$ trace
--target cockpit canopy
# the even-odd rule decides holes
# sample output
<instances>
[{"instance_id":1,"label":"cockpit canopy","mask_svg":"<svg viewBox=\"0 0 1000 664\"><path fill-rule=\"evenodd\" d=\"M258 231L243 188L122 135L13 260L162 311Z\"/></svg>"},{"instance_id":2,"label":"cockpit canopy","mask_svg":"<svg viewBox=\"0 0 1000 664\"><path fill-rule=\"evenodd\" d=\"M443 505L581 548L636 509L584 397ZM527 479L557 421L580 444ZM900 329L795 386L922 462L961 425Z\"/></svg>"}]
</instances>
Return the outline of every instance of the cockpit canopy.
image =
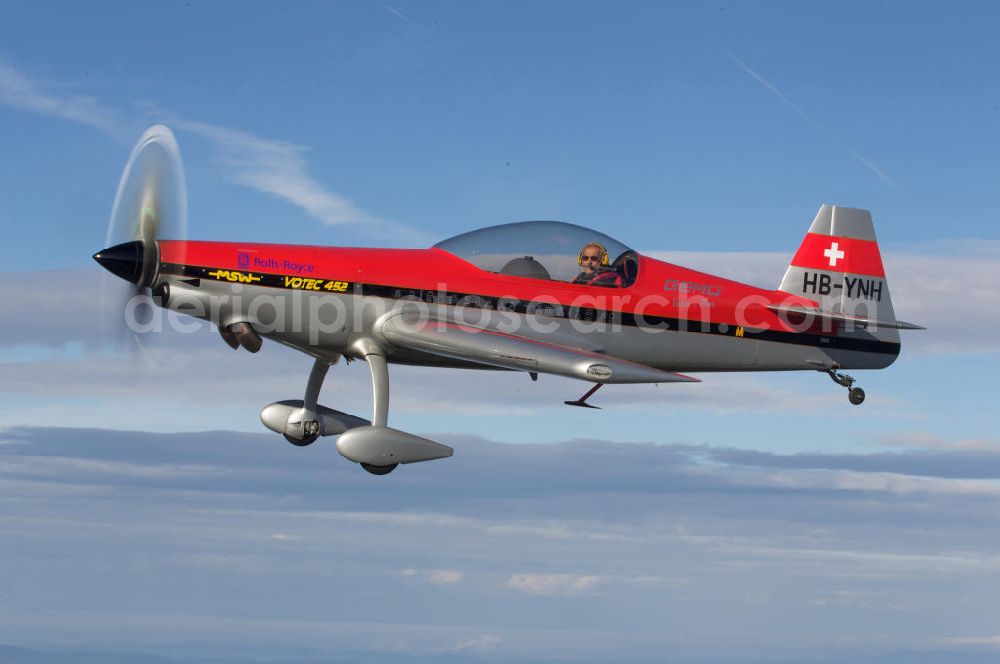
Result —
<instances>
[{"instance_id":1,"label":"cockpit canopy","mask_svg":"<svg viewBox=\"0 0 1000 664\"><path fill-rule=\"evenodd\" d=\"M615 271L622 277L613 284L621 287L630 285L636 277L638 262L637 254L625 245L603 234L577 225L555 221L527 221L493 226L458 235L438 243L433 247L449 252L487 271L529 278L571 282L580 274L579 257L584 246L597 243L606 249L608 265L602 269Z\"/></svg>"}]
</instances>

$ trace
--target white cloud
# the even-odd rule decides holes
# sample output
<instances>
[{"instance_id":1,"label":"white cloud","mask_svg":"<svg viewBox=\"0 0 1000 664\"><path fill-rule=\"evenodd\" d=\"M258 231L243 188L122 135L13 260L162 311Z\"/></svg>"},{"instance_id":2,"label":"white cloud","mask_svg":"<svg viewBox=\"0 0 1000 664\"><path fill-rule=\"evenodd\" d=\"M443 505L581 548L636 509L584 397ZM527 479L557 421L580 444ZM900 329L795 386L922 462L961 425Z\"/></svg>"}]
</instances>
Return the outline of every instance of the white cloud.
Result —
<instances>
[{"instance_id":1,"label":"white cloud","mask_svg":"<svg viewBox=\"0 0 1000 664\"><path fill-rule=\"evenodd\" d=\"M66 92L57 88L54 84L44 82L20 72L12 65L0 61L0 104L27 112L59 118L98 129L112 136L121 136L122 115L116 110L105 105L94 97Z\"/></svg>"},{"instance_id":2,"label":"white cloud","mask_svg":"<svg viewBox=\"0 0 1000 664\"><path fill-rule=\"evenodd\" d=\"M363 224L370 233L423 245L428 243L427 236L408 227L382 218L365 211L347 197L330 190L308 172L307 147L278 140L262 138L247 132L184 118L180 115L169 114L172 118L169 124L206 139L216 148L222 169L234 182L276 197L302 208L310 217L329 225ZM23 111L57 118L95 128L119 140L128 140L132 127L139 127L145 118L134 112L128 113L102 102L94 97L65 92L60 85L23 74L10 65L0 62L0 104Z\"/></svg>"},{"instance_id":3,"label":"white cloud","mask_svg":"<svg viewBox=\"0 0 1000 664\"><path fill-rule=\"evenodd\" d=\"M459 583L465 577L465 573L461 571L452 569L437 569L419 570L411 568L407 568L400 572L400 576L417 578L428 584L445 586Z\"/></svg>"},{"instance_id":4,"label":"white cloud","mask_svg":"<svg viewBox=\"0 0 1000 664\"><path fill-rule=\"evenodd\" d=\"M934 495L964 495L990 497L1000 497L1000 484L991 479L956 479L932 477L922 477L892 473L818 470L786 470L768 472L757 478L744 477L742 481L749 481L752 485L768 484L775 487L806 489L821 489L826 488L844 491L853 491L887 493L899 495L923 494Z\"/></svg>"},{"instance_id":5,"label":"white cloud","mask_svg":"<svg viewBox=\"0 0 1000 664\"><path fill-rule=\"evenodd\" d=\"M911 608L899 602L889 593L864 590L842 590L826 593L810 601L810 605L826 607L832 606L845 607L855 607L859 609L884 609L898 611Z\"/></svg>"},{"instance_id":6,"label":"white cloud","mask_svg":"<svg viewBox=\"0 0 1000 664\"><path fill-rule=\"evenodd\" d=\"M533 595L570 597L588 593L603 581L602 577L593 575L551 574L515 574L509 578L505 584L507 588Z\"/></svg>"},{"instance_id":7,"label":"white cloud","mask_svg":"<svg viewBox=\"0 0 1000 664\"><path fill-rule=\"evenodd\" d=\"M887 445L938 450L975 451L1000 453L1000 439L992 438L975 438L952 440L925 432L916 431L880 436L879 441Z\"/></svg>"},{"instance_id":8,"label":"white cloud","mask_svg":"<svg viewBox=\"0 0 1000 664\"><path fill-rule=\"evenodd\" d=\"M449 650L455 652L485 652L493 649L498 645L502 643L504 639L500 636L493 634L481 634L481 635L461 641L452 646Z\"/></svg>"},{"instance_id":9,"label":"white cloud","mask_svg":"<svg viewBox=\"0 0 1000 664\"><path fill-rule=\"evenodd\" d=\"M678 251L648 249L639 251L645 255L674 264L767 289L777 288L792 257L792 253L774 252L742 252ZM790 246L801 238L790 238Z\"/></svg>"},{"instance_id":10,"label":"white cloud","mask_svg":"<svg viewBox=\"0 0 1000 664\"><path fill-rule=\"evenodd\" d=\"M217 467L179 464L141 464L118 461L86 459L54 456L20 457L0 459L0 473L5 473L31 477L64 477L68 475L76 477L111 476L148 479L184 478L218 476L227 474L225 469Z\"/></svg>"},{"instance_id":11,"label":"white cloud","mask_svg":"<svg viewBox=\"0 0 1000 664\"><path fill-rule=\"evenodd\" d=\"M326 188L308 173L306 157L309 148L281 141L261 138L240 130L184 119L178 119L173 122L177 127L205 138L216 148L220 162L227 174L237 183L277 197L301 208L312 218L329 225L361 224L369 231L386 236L400 237L426 243L426 236L362 210L351 200Z\"/></svg>"},{"instance_id":12,"label":"white cloud","mask_svg":"<svg viewBox=\"0 0 1000 664\"><path fill-rule=\"evenodd\" d=\"M484 532L489 535L496 536L520 538L539 538L561 540L604 541L623 541L627 539L626 535L606 528L596 531L587 530L590 524L561 521L563 522L547 523L536 525L505 523L485 526Z\"/></svg>"},{"instance_id":13,"label":"white cloud","mask_svg":"<svg viewBox=\"0 0 1000 664\"><path fill-rule=\"evenodd\" d=\"M703 559L706 565L713 564L737 568L774 566L783 569L785 573L812 573L821 568L826 576L841 578L887 577L893 575L915 575L934 573L962 576L991 575L1000 571L1000 557L981 550L964 550L954 547L937 549L923 548L918 551L911 545L905 546L881 541L878 545L859 541L833 543L820 534L813 538L797 536L792 531L767 535L743 535L695 534L686 532L678 534L678 539L691 547L693 555Z\"/></svg>"},{"instance_id":14,"label":"white cloud","mask_svg":"<svg viewBox=\"0 0 1000 664\"><path fill-rule=\"evenodd\" d=\"M1000 649L1000 635L984 635L980 636L969 636L941 637L935 640L941 645L954 646L966 646L995 648Z\"/></svg>"}]
</instances>

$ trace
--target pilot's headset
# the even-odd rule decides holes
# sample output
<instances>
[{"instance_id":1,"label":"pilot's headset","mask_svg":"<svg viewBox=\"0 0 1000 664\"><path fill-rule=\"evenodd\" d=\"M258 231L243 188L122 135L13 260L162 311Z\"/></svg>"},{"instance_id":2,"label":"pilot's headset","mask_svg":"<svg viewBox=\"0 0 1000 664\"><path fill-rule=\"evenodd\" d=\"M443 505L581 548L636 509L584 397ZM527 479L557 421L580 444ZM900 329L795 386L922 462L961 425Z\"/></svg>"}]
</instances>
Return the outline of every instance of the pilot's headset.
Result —
<instances>
[{"instance_id":1,"label":"pilot's headset","mask_svg":"<svg viewBox=\"0 0 1000 664\"><path fill-rule=\"evenodd\" d=\"M601 266L607 266L610 264L607 250L604 246L596 242L589 242L581 248L581 250L578 256L578 265L583 265L583 251L588 247L597 247L601 253L601 258L599 264Z\"/></svg>"}]
</instances>

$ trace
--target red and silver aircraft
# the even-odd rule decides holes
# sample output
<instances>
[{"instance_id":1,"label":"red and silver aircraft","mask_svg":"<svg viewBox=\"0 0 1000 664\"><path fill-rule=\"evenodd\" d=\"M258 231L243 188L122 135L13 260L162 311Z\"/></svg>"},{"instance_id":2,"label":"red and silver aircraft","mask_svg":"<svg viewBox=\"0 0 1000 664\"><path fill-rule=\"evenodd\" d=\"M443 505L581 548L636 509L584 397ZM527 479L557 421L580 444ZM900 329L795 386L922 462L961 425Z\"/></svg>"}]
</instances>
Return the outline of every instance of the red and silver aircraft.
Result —
<instances>
[{"instance_id":1,"label":"red and silver aircraft","mask_svg":"<svg viewBox=\"0 0 1000 664\"><path fill-rule=\"evenodd\" d=\"M452 456L450 447L389 427L389 363L521 371L536 379L540 372L578 379L593 384L582 397L564 403L591 408L586 400L604 384L697 382L681 372L769 371L823 371L847 390L851 404L861 404L865 394L842 369L879 369L889 366L900 352L899 329L922 329L895 318L869 211L823 205L776 290L763 289L650 258L599 232L555 220L511 223L465 233L424 249L387 249L196 241L186 240L184 179L176 143L167 127L150 127L136 146L119 184L107 245L93 258L111 273L131 283L134 294L148 293L159 306L211 322L228 345L257 353L264 337L304 352L316 359L302 399L279 401L263 408L261 422L297 446L309 445L321 436L336 436L339 453L377 475L403 464ZM329 367L341 358L365 360L370 368L375 402L371 422L318 404L318 397Z\"/></svg>"}]
</instances>

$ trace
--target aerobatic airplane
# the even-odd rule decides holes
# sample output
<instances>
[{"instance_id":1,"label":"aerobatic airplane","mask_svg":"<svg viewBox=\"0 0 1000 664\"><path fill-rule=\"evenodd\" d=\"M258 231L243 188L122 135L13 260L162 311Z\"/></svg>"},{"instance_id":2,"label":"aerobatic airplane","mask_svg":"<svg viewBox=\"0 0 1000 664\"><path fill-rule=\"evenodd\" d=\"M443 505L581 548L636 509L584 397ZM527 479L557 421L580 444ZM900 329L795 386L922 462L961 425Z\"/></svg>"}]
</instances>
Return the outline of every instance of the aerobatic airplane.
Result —
<instances>
[{"instance_id":1,"label":"aerobatic airplane","mask_svg":"<svg viewBox=\"0 0 1000 664\"><path fill-rule=\"evenodd\" d=\"M389 427L389 363L521 371L535 379L542 373L574 378L592 384L583 396L564 403L593 408L587 401L604 384L697 382L683 372L774 371L823 371L847 390L851 404L861 404L865 394L843 370L887 368L900 353L899 329L923 329L895 318L869 211L822 205L776 291L764 289L653 259L599 232L568 223L539 221L505 224L465 233L424 249L388 249L197 241L186 240L186 197L179 150L169 128L151 126L136 145L120 181L106 244L93 258L108 271L130 283L132 295L147 294L161 307L211 322L229 346L257 353L264 337L301 351L315 359L302 399L278 401L263 408L261 422L299 447L325 436L337 436L337 451L375 475L387 474L398 465L452 456L450 447ZM317 398L329 367L341 358L367 361L371 374L375 407L370 421L320 405Z\"/></svg>"}]
</instances>

